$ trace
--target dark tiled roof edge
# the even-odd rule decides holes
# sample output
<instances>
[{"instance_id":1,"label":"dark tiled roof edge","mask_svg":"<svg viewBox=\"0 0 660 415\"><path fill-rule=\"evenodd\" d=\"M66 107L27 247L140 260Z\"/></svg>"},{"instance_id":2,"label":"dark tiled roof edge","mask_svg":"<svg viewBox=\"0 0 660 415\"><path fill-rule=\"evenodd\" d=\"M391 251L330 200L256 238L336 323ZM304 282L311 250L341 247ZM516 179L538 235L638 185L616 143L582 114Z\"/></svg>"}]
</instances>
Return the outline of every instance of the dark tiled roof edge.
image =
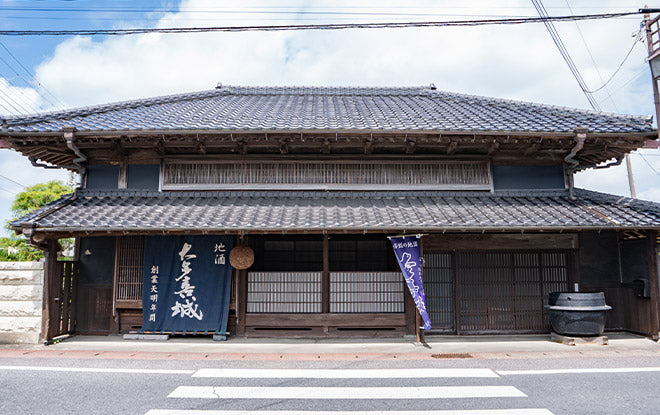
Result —
<instances>
[{"instance_id":1,"label":"dark tiled roof edge","mask_svg":"<svg viewBox=\"0 0 660 415\"><path fill-rule=\"evenodd\" d=\"M134 197L157 198L176 198L181 197L185 198L194 197L206 198L227 197L261 197L265 196L276 197L299 197L334 198L341 197L345 198L366 197L484 197L488 198L501 197L555 197L568 196L568 192L564 190L512 190L491 192L487 191L454 191L432 190L298 190L231 190L201 191L197 190L183 191L168 191L160 192L153 190L145 190L129 189L125 190L109 189L80 189L77 193L79 198L92 197Z\"/></svg>"},{"instance_id":2,"label":"dark tiled roof edge","mask_svg":"<svg viewBox=\"0 0 660 415\"><path fill-rule=\"evenodd\" d=\"M156 97L122 101L112 103L88 106L64 110L17 116L6 116L0 120L2 126L1 131L7 127L46 121L60 120L73 117L83 116L117 110L204 98L226 95L276 95L280 94L301 95L309 94L324 95L379 95L383 96L404 95L411 95L448 98L453 99L476 100L489 103L530 107L548 110L586 114L624 120L633 120L651 125L653 116L631 115L600 112L591 110L537 103L525 101L435 90L428 86L410 87L335 87L277 86L271 87L261 86L223 86L216 89L160 96Z\"/></svg>"},{"instance_id":3,"label":"dark tiled roof edge","mask_svg":"<svg viewBox=\"0 0 660 415\"><path fill-rule=\"evenodd\" d=\"M72 193L64 195L58 199L43 206L33 211L22 217L10 222L9 226L14 229L23 227L26 225L31 226L37 223L38 219L46 216L51 213L64 207L74 201L77 197L77 190Z\"/></svg>"}]
</instances>

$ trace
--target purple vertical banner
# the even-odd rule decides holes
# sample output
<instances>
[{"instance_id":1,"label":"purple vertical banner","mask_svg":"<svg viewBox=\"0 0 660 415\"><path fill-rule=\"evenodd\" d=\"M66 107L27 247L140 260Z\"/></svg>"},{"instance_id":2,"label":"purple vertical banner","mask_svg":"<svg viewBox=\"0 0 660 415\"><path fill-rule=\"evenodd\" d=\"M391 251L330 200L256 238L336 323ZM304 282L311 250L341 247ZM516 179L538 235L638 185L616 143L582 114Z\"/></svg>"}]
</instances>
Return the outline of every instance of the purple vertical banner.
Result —
<instances>
[{"instance_id":1,"label":"purple vertical banner","mask_svg":"<svg viewBox=\"0 0 660 415\"><path fill-rule=\"evenodd\" d=\"M421 275L421 264L419 248L419 239L415 236L407 237L389 237L391 242L398 262L409 290L424 322L423 328L427 330L431 329L431 322L426 309L425 302L425 293L423 287Z\"/></svg>"}]
</instances>

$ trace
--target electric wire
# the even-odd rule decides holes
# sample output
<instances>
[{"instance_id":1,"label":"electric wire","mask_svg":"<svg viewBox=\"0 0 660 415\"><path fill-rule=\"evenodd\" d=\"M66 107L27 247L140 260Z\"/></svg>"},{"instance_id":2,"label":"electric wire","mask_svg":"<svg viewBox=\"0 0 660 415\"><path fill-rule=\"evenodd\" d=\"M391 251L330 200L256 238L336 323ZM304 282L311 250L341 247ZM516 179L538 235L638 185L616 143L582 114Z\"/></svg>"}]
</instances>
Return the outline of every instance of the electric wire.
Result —
<instances>
[{"instance_id":1,"label":"electric wire","mask_svg":"<svg viewBox=\"0 0 660 415\"><path fill-rule=\"evenodd\" d=\"M616 104L609 90L606 86L605 80L604 80L589 46L588 45L578 22L575 22L575 26L582 41L599 78L605 89L607 96L612 104L615 110L619 112L618 106ZM566 5L570 13L574 14L573 10L569 2L569 0L565 0ZM590 91L593 93L596 91ZM599 105L601 102L599 100ZM627 59L627 57L623 60Z\"/></svg>"},{"instance_id":2,"label":"electric wire","mask_svg":"<svg viewBox=\"0 0 660 415\"><path fill-rule=\"evenodd\" d=\"M29 98L24 92L24 88L18 87L14 87L9 84L10 79L0 72L0 78L7 80L7 90L8 92L10 87L13 87L17 93L12 97L7 93L7 96L11 97L12 102L18 105L22 108L26 110L27 113L35 113L39 111ZM0 61L3 61L1 57L0 56Z\"/></svg>"},{"instance_id":3,"label":"electric wire","mask_svg":"<svg viewBox=\"0 0 660 415\"><path fill-rule=\"evenodd\" d=\"M5 97L4 99L5 103L11 107L15 113L20 114L26 114L30 113L30 111L21 106L18 102L13 99L10 95L1 88L0 89L0 94L1 94Z\"/></svg>"},{"instance_id":4,"label":"electric wire","mask_svg":"<svg viewBox=\"0 0 660 415\"><path fill-rule=\"evenodd\" d=\"M607 13L580 15L554 16L531 17L496 19L460 20L434 21L400 22L366 23L305 24L299 25L270 25L236 26L192 27L144 28L110 29L83 29L61 30L0 30L0 35L5 36L63 36L80 35L89 36L102 35L107 36L152 33L188 33L278 31L323 30L370 29L428 27L469 27L491 25L514 25L534 23L543 23L547 24L556 21L601 20L641 14L641 11L614 13Z\"/></svg>"},{"instance_id":5,"label":"electric wire","mask_svg":"<svg viewBox=\"0 0 660 415\"><path fill-rule=\"evenodd\" d=\"M660 172L655 169L642 153L637 153L643 160L647 165L656 175L660 175Z\"/></svg>"},{"instance_id":6,"label":"electric wire","mask_svg":"<svg viewBox=\"0 0 660 415\"><path fill-rule=\"evenodd\" d=\"M41 95L49 104L55 107L65 108L67 106L59 99L49 90L33 77L30 70L27 69L23 64L11 51L3 42L0 42L0 47L2 47L8 54L25 72L32 80L32 82L27 82L21 75L21 77L26 83L30 84L36 89L40 89L47 93L53 100ZM12 69L10 65L7 62L6 64ZM19 77L18 71L15 71Z\"/></svg>"},{"instance_id":7,"label":"electric wire","mask_svg":"<svg viewBox=\"0 0 660 415\"><path fill-rule=\"evenodd\" d=\"M640 31L635 35L635 39L630 49L618 67L606 81L599 87L589 91L590 93L594 93L599 91L607 86L620 70L623 66L631 54L634 49L636 45L642 41L642 32L640 28Z\"/></svg>"},{"instance_id":8,"label":"electric wire","mask_svg":"<svg viewBox=\"0 0 660 415\"><path fill-rule=\"evenodd\" d=\"M4 179L9 181L21 187L21 188L28 187L18 182L16 180L12 179L11 178L4 175L0 174L0 178L4 178Z\"/></svg>"},{"instance_id":9,"label":"electric wire","mask_svg":"<svg viewBox=\"0 0 660 415\"><path fill-rule=\"evenodd\" d=\"M597 101L589 91L586 84L577 67L571 57L553 23L551 20L546 19L543 22L546 28L550 34L552 39L560 53L587 99L592 108L597 111L601 111L601 108ZM547 11L540 0L531 0L534 6L541 17L548 17Z\"/></svg>"}]
</instances>

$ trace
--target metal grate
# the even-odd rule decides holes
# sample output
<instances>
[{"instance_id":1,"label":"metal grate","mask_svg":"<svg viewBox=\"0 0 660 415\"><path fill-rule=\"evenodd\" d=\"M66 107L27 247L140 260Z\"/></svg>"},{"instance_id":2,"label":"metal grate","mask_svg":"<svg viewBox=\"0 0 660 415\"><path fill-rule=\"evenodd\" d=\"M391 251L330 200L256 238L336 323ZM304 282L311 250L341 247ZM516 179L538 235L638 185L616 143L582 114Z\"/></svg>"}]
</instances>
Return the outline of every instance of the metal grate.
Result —
<instances>
[{"instance_id":1,"label":"metal grate","mask_svg":"<svg viewBox=\"0 0 660 415\"><path fill-rule=\"evenodd\" d=\"M221 162L175 161L164 161L162 176L162 186L163 190L188 189L200 189L255 188L287 188L292 185L310 189L331 187L340 189L379 185L405 189L416 188L490 190L492 181L488 161L442 162L417 161L413 163L378 161L366 161L326 162L303 160L292 162L261 161L257 162Z\"/></svg>"},{"instance_id":2,"label":"metal grate","mask_svg":"<svg viewBox=\"0 0 660 415\"><path fill-rule=\"evenodd\" d=\"M248 290L247 313L320 313L322 309L321 296L321 290L322 272L248 272Z\"/></svg>"},{"instance_id":3,"label":"metal grate","mask_svg":"<svg viewBox=\"0 0 660 415\"><path fill-rule=\"evenodd\" d=\"M330 272L330 313L404 313L404 287L401 272Z\"/></svg>"},{"instance_id":4,"label":"metal grate","mask_svg":"<svg viewBox=\"0 0 660 415\"><path fill-rule=\"evenodd\" d=\"M118 305L123 302L131 302L129 303L141 302L142 298L142 277L143 267L144 239L140 236L133 236L129 237L119 237L117 243L117 254L116 273L115 300Z\"/></svg>"}]
</instances>

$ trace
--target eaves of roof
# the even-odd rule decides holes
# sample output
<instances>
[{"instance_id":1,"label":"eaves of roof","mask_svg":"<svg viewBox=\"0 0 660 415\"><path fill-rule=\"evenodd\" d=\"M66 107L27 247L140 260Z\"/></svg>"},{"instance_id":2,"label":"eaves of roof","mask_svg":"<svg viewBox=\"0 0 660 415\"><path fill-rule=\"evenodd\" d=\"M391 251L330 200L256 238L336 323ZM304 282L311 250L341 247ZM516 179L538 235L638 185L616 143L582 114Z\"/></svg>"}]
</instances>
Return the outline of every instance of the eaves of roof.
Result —
<instances>
[{"instance_id":1,"label":"eaves of roof","mask_svg":"<svg viewBox=\"0 0 660 415\"><path fill-rule=\"evenodd\" d=\"M565 191L477 192L410 192L392 191L350 192L278 191L180 192L116 191L80 191L74 196L67 197L10 224L14 229L31 228L35 231L51 233L93 233L98 232L124 234L189 232L193 233L294 232L330 233L334 232L453 231L489 232L627 229L660 229L660 204L582 190L576 190L577 199L571 199Z\"/></svg>"}]
</instances>

